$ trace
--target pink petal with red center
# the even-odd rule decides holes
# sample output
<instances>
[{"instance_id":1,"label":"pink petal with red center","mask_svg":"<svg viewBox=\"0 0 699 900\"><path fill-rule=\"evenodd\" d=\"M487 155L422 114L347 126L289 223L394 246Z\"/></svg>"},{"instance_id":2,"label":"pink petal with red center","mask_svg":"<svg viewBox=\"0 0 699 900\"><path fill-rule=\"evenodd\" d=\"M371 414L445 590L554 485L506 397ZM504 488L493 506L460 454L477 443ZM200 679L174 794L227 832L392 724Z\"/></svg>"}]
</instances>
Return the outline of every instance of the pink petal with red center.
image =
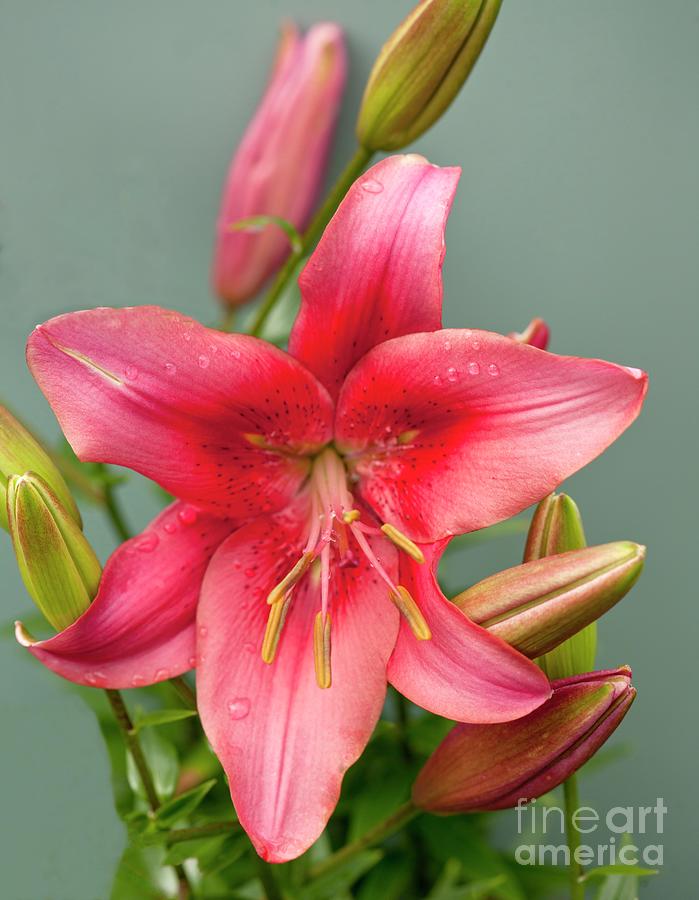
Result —
<instances>
[{"instance_id":1,"label":"pink petal with red center","mask_svg":"<svg viewBox=\"0 0 699 900\"><path fill-rule=\"evenodd\" d=\"M231 795L239 817L260 855L271 862L284 862L304 852L320 835L337 802L344 773L363 751L381 711L386 691L386 663L396 640L398 613L386 597L387 590L363 557L356 567L334 569L330 590L330 613L332 625L332 687L318 688L314 672L313 623L320 606L320 588L313 570L296 586L274 661L266 665L260 654L269 609L265 596L299 558L304 537L299 516L305 514L299 507L293 512L256 520L233 535L215 556L205 578L198 613L200 662L197 672L198 706L207 736L229 776ZM396 574L396 551L382 540L373 543L388 571Z\"/></svg>"},{"instance_id":2,"label":"pink petal with red center","mask_svg":"<svg viewBox=\"0 0 699 900\"><path fill-rule=\"evenodd\" d=\"M546 701L551 694L548 679L536 665L498 638L473 623L442 594L436 579L438 561L447 541L422 546L426 561L421 565L403 555L400 564L400 582L410 591L429 626L432 636L430 640L417 640L405 622L401 622L398 639L388 667L388 677L391 684L413 702L438 715L461 722L490 723L509 721L526 715Z\"/></svg>"},{"instance_id":3,"label":"pink petal with red center","mask_svg":"<svg viewBox=\"0 0 699 900\"><path fill-rule=\"evenodd\" d=\"M80 458L125 465L155 480L175 496L224 515L240 518L283 506L296 491L309 470L303 453L318 449L330 439L331 402L324 388L296 360L269 344L249 336L228 334L205 328L186 316L154 307L98 309L62 315L38 327L29 339L27 353L31 370L48 399L70 443Z\"/></svg>"},{"instance_id":4,"label":"pink petal with red center","mask_svg":"<svg viewBox=\"0 0 699 900\"><path fill-rule=\"evenodd\" d=\"M352 457L362 494L383 521L392 522L415 540L430 541L488 526L517 513L546 494L602 452L633 422L640 410L648 382L643 372L603 361L557 356L486 331L445 330L435 333L404 336L375 347L350 373L337 403L336 444Z\"/></svg>"},{"instance_id":5,"label":"pink petal with red center","mask_svg":"<svg viewBox=\"0 0 699 900\"><path fill-rule=\"evenodd\" d=\"M441 328L442 289L441 268L445 250L444 231L460 172L458 168L439 168L418 155L391 156L375 165L356 181L341 204L300 277L302 304L289 341L290 352L309 367L335 397L347 372L371 347L386 339L414 332Z\"/></svg>"},{"instance_id":6,"label":"pink petal with red center","mask_svg":"<svg viewBox=\"0 0 699 900\"><path fill-rule=\"evenodd\" d=\"M124 543L112 554L104 570L96 598L84 614L70 626L48 640L30 644L22 630L17 634L33 655L51 670L71 681L84 685L115 688L128 688L158 682L193 668L195 664L195 612L202 580L212 554L236 526L232 521L209 515L177 501L163 511L141 534Z\"/></svg>"}]
</instances>

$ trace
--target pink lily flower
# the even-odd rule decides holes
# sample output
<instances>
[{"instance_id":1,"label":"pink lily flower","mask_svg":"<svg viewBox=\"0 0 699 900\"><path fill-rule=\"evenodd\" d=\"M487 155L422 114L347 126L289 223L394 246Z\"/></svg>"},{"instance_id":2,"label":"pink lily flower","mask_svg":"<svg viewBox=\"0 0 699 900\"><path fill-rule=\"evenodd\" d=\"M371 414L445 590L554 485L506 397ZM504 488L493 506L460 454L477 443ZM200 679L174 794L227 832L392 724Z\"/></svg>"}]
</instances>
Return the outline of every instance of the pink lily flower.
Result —
<instances>
[{"instance_id":1,"label":"pink lily flower","mask_svg":"<svg viewBox=\"0 0 699 900\"><path fill-rule=\"evenodd\" d=\"M80 620L48 641L34 642L20 631L20 638L47 667L76 682L119 687L150 683L197 666L198 706L204 728L226 771L237 813L261 856L276 863L299 856L320 835L337 801L343 775L365 747L382 709L387 681L426 709L461 722L499 723L526 715L551 696L548 682L534 664L467 618L438 588L433 568L448 537L492 524L521 511L604 450L637 417L647 382L640 371L601 361L557 356L489 332L441 328L443 233L460 172L409 154L382 160L353 184L301 276L302 305L286 352L251 336L219 333L176 313L153 307L83 311L58 317L37 328L28 343L28 362L79 458L125 465L153 479L179 499L142 533L119 548L108 562L99 594Z\"/></svg>"},{"instance_id":2,"label":"pink lily flower","mask_svg":"<svg viewBox=\"0 0 699 900\"><path fill-rule=\"evenodd\" d=\"M250 123L229 168L217 223L212 275L214 291L226 305L236 306L252 298L289 253L289 239L279 227L270 224L257 231L233 231L231 225L237 221L259 215L279 216L301 231L308 222L322 181L346 78L346 57L343 33L336 24L324 23L313 26L303 38L293 24L285 25L270 82L256 114Z\"/></svg>"}]
</instances>

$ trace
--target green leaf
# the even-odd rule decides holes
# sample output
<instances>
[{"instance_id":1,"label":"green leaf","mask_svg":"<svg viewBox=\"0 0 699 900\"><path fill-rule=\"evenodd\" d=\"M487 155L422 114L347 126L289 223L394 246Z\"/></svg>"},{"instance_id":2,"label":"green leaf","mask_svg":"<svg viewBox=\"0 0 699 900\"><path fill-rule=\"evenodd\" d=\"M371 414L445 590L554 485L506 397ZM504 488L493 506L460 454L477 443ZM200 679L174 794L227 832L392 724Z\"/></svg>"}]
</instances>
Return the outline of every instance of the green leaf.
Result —
<instances>
[{"instance_id":1,"label":"green leaf","mask_svg":"<svg viewBox=\"0 0 699 900\"><path fill-rule=\"evenodd\" d=\"M625 877L650 877L658 874L658 870L644 867L620 864L611 864L587 870L580 880L585 882L591 879L603 878L609 875L617 875Z\"/></svg>"},{"instance_id":2,"label":"green leaf","mask_svg":"<svg viewBox=\"0 0 699 900\"><path fill-rule=\"evenodd\" d=\"M379 779L373 779L367 783L364 789L353 796L348 842L352 841L358 838L372 827L385 819L407 799L410 780L405 768L401 767L387 772Z\"/></svg>"},{"instance_id":3,"label":"green leaf","mask_svg":"<svg viewBox=\"0 0 699 900\"><path fill-rule=\"evenodd\" d=\"M216 779L211 779L173 798L162 805L155 814L155 819L160 827L169 827L194 812L207 794L216 783Z\"/></svg>"},{"instance_id":4,"label":"green leaf","mask_svg":"<svg viewBox=\"0 0 699 900\"><path fill-rule=\"evenodd\" d=\"M380 862L383 857L383 851L374 849L361 852L333 871L303 886L297 895L300 900L337 900L354 882Z\"/></svg>"},{"instance_id":5,"label":"green leaf","mask_svg":"<svg viewBox=\"0 0 699 900\"><path fill-rule=\"evenodd\" d=\"M256 215L233 222L229 225L230 231L237 231L260 232L270 225L274 225L280 228L287 236L292 250L295 254L303 251L303 242L300 234L293 224L284 218L274 215Z\"/></svg>"},{"instance_id":6,"label":"green leaf","mask_svg":"<svg viewBox=\"0 0 699 900\"><path fill-rule=\"evenodd\" d=\"M459 884L463 874L463 868L459 860L451 859L446 864L438 880L428 896L428 900L478 900L492 896L494 891L503 885L506 880L506 875L496 876L490 879L473 882L469 884Z\"/></svg>"},{"instance_id":7,"label":"green leaf","mask_svg":"<svg viewBox=\"0 0 699 900\"><path fill-rule=\"evenodd\" d=\"M176 897L178 888L177 878L172 868L165 868L162 848L145 848L127 847L117 867L109 900L159 900Z\"/></svg>"},{"instance_id":8,"label":"green leaf","mask_svg":"<svg viewBox=\"0 0 699 900\"><path fill-rule=\"evenodd\" d=\"M451 721L432 714L424 714L410 721L407 734L410 747L415 753L424 756L429 756L441 742L455 724Z\"/></svg>"},{"instance_id":9,"label":"green leaf","mask_svg":"<svg viewBox=\"0 0 699 900\"><path fill-rule=\"evenodd\" d=\"M197 715L197 711L183 708L167 709L153 711L148 713L138 714L134 723L134 728L137 732L146 727L158 726L186 719Z\"/></svg>"},{"instance_id":10,"label":"green leaf","mask_svg":"<svg viewBox=\"0 0 699 900\"><path fill-rule=\"evenodd\" d=\"M635 877L626 877L619 875L608 875L603 882L596 895L596 900L638 900L638 879Z\"/></svg>"},{"instance_id":11,"label":"green leaf","mask_svg":"<svg viewBox=\"0 0 699 900\"><path fill-rule=\"evenodd\" d=\"M391 853L379 862L365 877L356 894L357 900L403 900L411 894L410 888L413 876L414 860L405 853Z\"/></svg>"}]
</instances>

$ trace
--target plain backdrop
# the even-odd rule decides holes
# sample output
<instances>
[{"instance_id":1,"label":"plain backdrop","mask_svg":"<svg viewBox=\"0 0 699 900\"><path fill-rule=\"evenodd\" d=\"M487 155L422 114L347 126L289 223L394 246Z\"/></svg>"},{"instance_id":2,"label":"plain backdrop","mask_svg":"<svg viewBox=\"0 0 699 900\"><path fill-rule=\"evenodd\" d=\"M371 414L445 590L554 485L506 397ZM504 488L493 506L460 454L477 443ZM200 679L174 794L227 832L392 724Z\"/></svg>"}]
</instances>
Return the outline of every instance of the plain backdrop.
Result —
<instances>
[{"instance_id":1,"label":"plain backdrop","mask_svg":"<svg viewBox=\"0 0 699 900\"><path fill-rule=\"evenodd\" d=\"M583 800L603 812L613 806L667 804L665 851L664 875L644 888L645 897L689 897L695 895L697 717L695 664L697 649L696 408L699 160L699 7L691 0L511 0L505 3L489 45L463 93L442 121L414 146L435 163L463 166L463 178L447 231L446 323L509 331L540 314L551 324L555 352L603 357L650 371L651 387L643 417L605 455L565 485L582 508L590 542L630 538L649 545L648 567L636 591L603 620L599 666L632 663L639 699L614 740L631 746L630 755L583 781ZM351 147L353 124L364 81L381 43L411 6L410 0L255 0L119 0L1 0L0 5L0 298L0 393L46 436L57 437L55 421L24 365L23 343L34 324L58 312L97 305L163 304L213 323L217 313L207 286L213 224L225 167L263 86L283 16L305 23L336 18L347 30L352 71L333 166L335 173ZM123 832L112 808L106 758L94 720L82 702L13 643L4 629L0 645L0 892L5 900L94 900L108 897L111 874L123 844ZM514 538L460 555L448 577L464 585L519 559L522 539ZM14 566L9 541L0 535L2 623L31 608ZM154 496L135 483L128 491L129 519L142 527L157 506ZM104 560L114 546L97 513L87 511L87 531Z\"/></svg>"}]
</instances>

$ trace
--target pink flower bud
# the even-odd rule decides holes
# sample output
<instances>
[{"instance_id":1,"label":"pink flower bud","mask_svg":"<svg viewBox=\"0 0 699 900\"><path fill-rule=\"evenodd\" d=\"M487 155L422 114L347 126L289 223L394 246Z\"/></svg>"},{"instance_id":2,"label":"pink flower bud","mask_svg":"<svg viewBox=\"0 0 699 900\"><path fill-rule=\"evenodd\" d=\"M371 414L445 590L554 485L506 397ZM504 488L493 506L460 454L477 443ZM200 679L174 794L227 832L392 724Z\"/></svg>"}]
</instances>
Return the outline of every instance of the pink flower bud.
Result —
<instances>
[{"instance_id":1,"label":"pink flower bud","mask_svg":"<svg viewBox=\"0 0 699 900\"><path fill-rule=\"evenodd\" d=\"M553 696L532 713L514 721L491 725L457 724L436 749L419 774L413 788L413 801L419 808L436 813L458 813L500 809L516 806L518 801L536 798L556 787L583 765L609 737L624 717L636 694L631 682L631 671L627 666L616 670L593 672L553 682Z\"/></svg>"},{"instance_id":2,"label":"pink flower bud","mask_svg":"<svg viewBox=\"0 0 699 900\"><path fill-rule=\"evenodd\" d=\"M548 326L544 320L539 318L534 318L522 332L513 332L507 335L520 343L527 344L543 350L547 349L550 334Z\"/></svg>"},{"instance_id":3,"label":"pink flower bud","mask_svg":"<svg viewBox=\"0 0 699 900\"><path fill-rule=\"evenodd\" d=\"M303 37L292 24L285 25L269 85L231 163L226 180L217 225L212 277L214 291L225 305L236 306L254 297L268 277L280 266L289 250L289 238L279 226L271 223L244 231L231 228L236 222L256 216L272 216L284 219L300 231L307 225L323 176L346 76L346 59L343 33L336 24L324 23L313 26Z\"/></svg>"}]
</instances>

